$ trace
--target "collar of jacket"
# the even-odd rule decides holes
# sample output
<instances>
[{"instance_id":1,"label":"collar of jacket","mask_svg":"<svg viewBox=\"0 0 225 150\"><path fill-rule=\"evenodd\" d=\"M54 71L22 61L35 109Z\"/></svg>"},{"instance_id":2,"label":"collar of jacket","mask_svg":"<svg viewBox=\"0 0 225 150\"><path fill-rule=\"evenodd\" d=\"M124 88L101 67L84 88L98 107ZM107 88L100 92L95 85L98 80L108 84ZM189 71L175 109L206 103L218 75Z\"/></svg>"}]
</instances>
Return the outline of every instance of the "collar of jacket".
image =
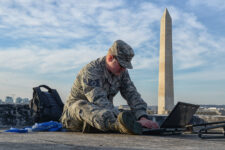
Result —
<instances>
[{"instance_id":1,"label":"collar of jacket","mask_svg":"<svg viewBox=\"0 0 225 150\"><path fill-rule=\"evenodd\" d=\"M122 76L123 73L122 73L118 76L113 75L107 68L106 65L106 57L105 55L102 59L102 65L104 72L104 76L107 81L108 79L108 82L112 85L116 83L116 81L117 83L119 79L120 80Z\"/></svg>"}]
</instances>

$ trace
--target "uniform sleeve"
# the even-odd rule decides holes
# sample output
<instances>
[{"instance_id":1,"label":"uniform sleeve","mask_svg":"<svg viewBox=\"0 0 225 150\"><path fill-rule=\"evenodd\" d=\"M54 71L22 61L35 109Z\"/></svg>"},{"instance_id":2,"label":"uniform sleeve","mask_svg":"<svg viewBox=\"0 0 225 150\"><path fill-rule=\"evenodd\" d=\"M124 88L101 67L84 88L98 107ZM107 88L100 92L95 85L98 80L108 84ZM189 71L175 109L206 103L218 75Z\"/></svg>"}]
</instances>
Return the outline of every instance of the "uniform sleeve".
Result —
<instances>
[{"instance_id":1,"label":"uniform sleeve","mask_svg":"<svg viewBox=\"0 0 225 150\"><path fill-rule=\"evenodd\" d=\"M97 75L99 74L97 73L93 71L94 72L87 72L83 74L81 81L82 86L83 90L84 93L89 102L90 102L101 107L109 109L113 109L114 107L112 103L112 102L109 101L107 97L107 92L104 90L101 76Z\"/></svg>"},{"instance_id":2,"label":"uniform sleeve","mask_svg":"<svg viewBox=\"0 0 225 150\"><path fill-rule=\"evenodd\" d=\"M147 105L141 97L139 93L138 93L136 88L131 80L129 75L127 71L125 71L122 77L122 82L120 90L122 96L127 102L131 109L135 114L136 118L138 119L143 116L145 116L147 115L146 111L147 107Z\"/></svg>"}]
</instances>

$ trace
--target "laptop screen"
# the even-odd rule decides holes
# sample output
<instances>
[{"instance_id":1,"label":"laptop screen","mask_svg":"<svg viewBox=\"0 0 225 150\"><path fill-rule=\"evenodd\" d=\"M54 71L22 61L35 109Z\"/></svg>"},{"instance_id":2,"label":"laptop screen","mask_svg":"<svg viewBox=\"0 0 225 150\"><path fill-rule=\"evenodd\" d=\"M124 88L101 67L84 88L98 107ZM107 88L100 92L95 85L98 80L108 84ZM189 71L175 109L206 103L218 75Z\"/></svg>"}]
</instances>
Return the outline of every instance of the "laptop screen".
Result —
<instances>
[{"instance_id":1,"label":"laptop screen","mask_svg":"<svg viewBox=\"0 0 225 150\"><path fill-rule=\"evenodd\" d=\"M186 126L190 121L193 116L199 107L199 105L196 105L182 102L178 102L171 112L162 124L161 124L160 128L182 128Z\"/></svg>"}]
</instances>

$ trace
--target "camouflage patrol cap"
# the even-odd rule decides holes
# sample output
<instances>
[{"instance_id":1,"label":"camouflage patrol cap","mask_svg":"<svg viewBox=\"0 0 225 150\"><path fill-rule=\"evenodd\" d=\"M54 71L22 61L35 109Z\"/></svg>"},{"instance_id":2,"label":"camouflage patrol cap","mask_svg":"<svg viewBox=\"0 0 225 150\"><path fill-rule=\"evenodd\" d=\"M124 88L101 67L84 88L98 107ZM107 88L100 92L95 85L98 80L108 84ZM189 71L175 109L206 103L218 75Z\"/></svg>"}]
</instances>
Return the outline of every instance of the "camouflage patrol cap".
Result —
<instances>
[{"instance_id":1,"label":"camouflage patrol cap","mask_svg":"<svg viewBox=\"0 0 225 150\"><path fill-rule=\"evenodd\" d=\"M118 41L115 41L110 49L110 53L114 56L115 56L121 66L125 68L132 69L133 67L131 63L131 61L134 55L134 51L133 50L128 44L121 40L116 40Z\"/></svg>"}]
</instances>

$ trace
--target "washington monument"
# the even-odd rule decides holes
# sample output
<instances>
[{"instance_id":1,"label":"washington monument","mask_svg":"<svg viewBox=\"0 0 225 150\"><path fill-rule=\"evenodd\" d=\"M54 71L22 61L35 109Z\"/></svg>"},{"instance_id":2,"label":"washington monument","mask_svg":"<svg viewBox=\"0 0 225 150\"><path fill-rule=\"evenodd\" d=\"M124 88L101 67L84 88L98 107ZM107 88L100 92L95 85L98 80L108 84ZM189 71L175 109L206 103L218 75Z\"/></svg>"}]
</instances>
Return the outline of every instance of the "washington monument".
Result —
<instances>
[{"instance_id":1,"label":"washington monument","mask_svg":"<svg viewBox=\"0 0 225 150\"><path fill-rule=\"evenodd\" d=\"M158 114L166 114L170 111L171 111L174 105L174 96L173 77L173 64L172 45L172 20L169 13L167 9L166 8L161 19L160 36L160 42L159 71L159 77L158 96Z\"/></svg>"}]
</instances>

